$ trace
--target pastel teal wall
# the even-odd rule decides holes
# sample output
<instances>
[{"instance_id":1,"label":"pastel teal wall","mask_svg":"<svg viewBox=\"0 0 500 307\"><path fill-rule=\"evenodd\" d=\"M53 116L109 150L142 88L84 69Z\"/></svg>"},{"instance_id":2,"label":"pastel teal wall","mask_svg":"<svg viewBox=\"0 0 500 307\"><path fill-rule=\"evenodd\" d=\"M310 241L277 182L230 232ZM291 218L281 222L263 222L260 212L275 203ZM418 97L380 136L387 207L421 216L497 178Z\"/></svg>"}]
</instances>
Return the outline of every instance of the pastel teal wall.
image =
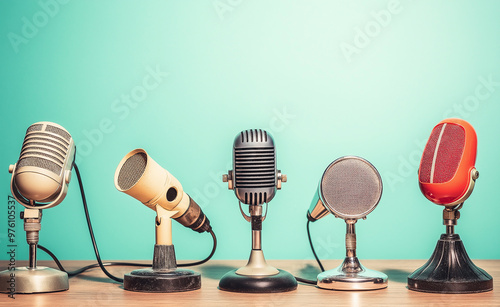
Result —
<instances>
[{"instance_id":1,"label":"pastel teal wall","mask_svg":"<svg viewBox=\"0 0 500 307\"><path fill-rule=\"evenodd\" d=\"M358 254L361 259L428 259L443 230L441 208L426 200L419 191L417 180L418 162L431 129L445 117L462 117L474 126L479 137L477 168L481 174L471 198L465 203L457 229L473 259L500 259L498 220L500 216L499 160L500 106L500 3L495 1L263 1L63 1L0 1L0 84L2 147L0 185L4 201L0 211L0 259L6 259L7 200L10 178L6 168L17 161L26 128L36 121L53 121L65 127L77 142L77 161L83 177L96 238L103 259L152 259L155 213L132 198L114 189L113 175L121 158L132 149L144 147L155 160L175 176L209 216L220 243L214 259L247 259L250 249L250 226L240 215L236 198L220 177L230 168L233 138L241 129L266 128L276 139L278 168L288 175L288 181L269 206L269 214L264 224L263 245L268 259L312 259L305 231L306 213L322 173L330 162L343 155L360 155L374 164L382 175L385 190L378 207L364 220L357 222ZM63 204L44 211L40 242L62 259L94 259L75 175ZM310 226L320 258L341 259L344 255L345 222L330 215ZM201 259L207 255L212 245L209 234L198 234L174 222L174 241L178 259ZM17 223L18 260L28 258L21 219ZM40 259L50 259L41 252Z\"/></svg>"}]
</instances>

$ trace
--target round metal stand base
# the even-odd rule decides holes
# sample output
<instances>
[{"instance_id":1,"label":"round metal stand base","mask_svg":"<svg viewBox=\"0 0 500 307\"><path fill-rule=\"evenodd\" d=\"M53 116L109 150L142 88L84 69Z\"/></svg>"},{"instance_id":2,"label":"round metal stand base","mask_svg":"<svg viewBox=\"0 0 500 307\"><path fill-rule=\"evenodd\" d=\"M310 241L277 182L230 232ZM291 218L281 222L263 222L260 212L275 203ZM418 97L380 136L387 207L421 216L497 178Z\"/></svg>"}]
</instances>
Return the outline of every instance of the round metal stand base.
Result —
<instances>
[{"instance_id":1,"label":"round metal stand base","mask_svg":"<svg viewBox=\"0 0 500 307\"><path fill-rule=\"evenodd\" d=\"M386 288L388 285L388 278L386 274L373 270L367 269L361 265L356 257L347 257L344 261L342 265L334 269L320 273L317 277L317 286L320 288L334 290L374 290Z\"/></svg>"},{"instance_id":2,"label":"round metal stand base","mask_svg":"<svg viewBox=\"0 0 500 307\"><path fill-rule=\"evenodd\" d=\"M29 269L26 267L17 267L11 271L7 270L0 272L0 283L2 286L0 292L5 293L17 293L21 294L53 292L68 290L69 286L68 277L67 273L51 268L41 266L34 269Z\"/></svg>"}]
</instances>

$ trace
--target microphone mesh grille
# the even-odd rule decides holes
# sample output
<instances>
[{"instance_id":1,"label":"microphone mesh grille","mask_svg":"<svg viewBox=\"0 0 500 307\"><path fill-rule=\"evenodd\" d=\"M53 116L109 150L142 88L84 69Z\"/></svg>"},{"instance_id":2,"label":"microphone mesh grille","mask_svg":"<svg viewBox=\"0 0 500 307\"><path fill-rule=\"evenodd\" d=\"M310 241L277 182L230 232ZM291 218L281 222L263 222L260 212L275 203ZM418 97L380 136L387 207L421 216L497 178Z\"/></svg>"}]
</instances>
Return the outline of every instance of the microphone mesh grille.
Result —
<instances>
[{"instance_id":1,"label":"microphone mesh grille","mask_svg":"<svg viewBox=\"0 0 500 307\"><path fill-rule=\"evenodd\" d=\"M374 209L379 202L382 192L382 182L379 174L375 167L365 160L358 157L344 157L332 162L323 175L321 183L321 192L324 203L335 215L344 219L358 219L364 217Z\"/></svg>"},{"instance_id":2,"label":"microphone mesh grille","mask_svg":"<svg viewBox=\"0 0 500 307\"><path fill-rule=\"evenodd\" d=\"M71 135L63 129L47 124L32 124L27 130L21 151L20 158L17 164L18 168L29 166L42 168L50 171L58 175L61 174L65 158L69 149Z\"/></svg>"},{"instance_id":3,"label":"microphone mesh grille","mask_svg":"<svg viewBox=\"0 0 500 307\"><path fill-rule=\"evenodd\" d=\"M32 132L35 131L41 131L43 126L43 124L34 124L32 125L28 128L26 133Z\"/></svg>"},{"instance_id":4,"label":"microphone mesh grille","mask_svg":"<svg viewBox=\"0 0 500 307\"><path fill-rule=\"evenodd\" d=\"M118 185L121 190L127 190L134 186L139 180L143 174L146 168L147 160L147 156L144 152L139 152L129 157L124 163L120 170L117 181Z\"/></svg>"},{"instance_id":5,"label":"microphone mesh grille","mask_svg":"<svg viewBox=\"0 0 500 307\"><path fill-rule=\"evenodd\" d=\"M68 141L69 142L71 138L71 135L67 132L62 129L59 128L51 125L47 125L45 131L51 132L56 134L62 137Z\"/></svg>"},{"instance_id":6,"label":"microphone mesh grille","mask_svg":"<svg viewBox=\"0 0 500 307\"><path fill-rule=\"evenodd\" d=\"M50 171L54 173L59 175L62 169L63 168L59 165L49 160L37 157L27 157L19 160L18 164L17 162L17 167L19 168L27 166L31 166L38 167L49 170ZM45 155L39 153L38 155L45 156Z\"/></svg>"},{"instance_id":7,"label":"microphone mesh grille","mask_svg":"<svg viewBox=\"0 0 500 307\"><path fill-rule=\"evenodd\" d=\"M419 180L424 183L442 183L450 181L456 173L461 160L465 144L465 130L459 125L448 123L444 123L436 126L433 130L424 151L420 165Z\"/></svg>"}]
</instances>

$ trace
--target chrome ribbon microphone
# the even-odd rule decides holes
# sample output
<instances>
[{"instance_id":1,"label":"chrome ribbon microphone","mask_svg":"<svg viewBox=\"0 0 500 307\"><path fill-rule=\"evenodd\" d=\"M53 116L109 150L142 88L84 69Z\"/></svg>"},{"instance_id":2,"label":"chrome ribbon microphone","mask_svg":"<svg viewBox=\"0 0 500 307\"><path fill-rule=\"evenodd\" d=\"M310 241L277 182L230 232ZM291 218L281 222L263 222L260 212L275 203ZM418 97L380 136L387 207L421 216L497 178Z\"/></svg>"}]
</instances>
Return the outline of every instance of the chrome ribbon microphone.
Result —
<instances>
[{"instance_id":1,"label":"chrome ribbon microphone","mask_svg":"<svg viewBox=\"0 0 500 307\"><path fill-rule=\"evenodd\" d=\"M387 287L387 274L367 269L359 263L356 253L356 243L355 224L358 219L365 219L368 214L373 211L380 201L383 189L380 175L375 167L365 159L354 156L346 156L333 161L324 172L307 214L308 221L314 222L331 213L336 217L346 221L346 257L344 261L339 267L319 274L317 278L317 284L319 288L342 290L366 290L381 289Z\"/></svg>"},{"instance_id":2,"label":"chrome ribbon microphone","mask_svg":"<svg viewBox=\"0 0 500 307\"><path fill-rule=\"evenodd\" d=\"M266 215L262 216L262 204L268 204L274 197L277 189L281 189L281 184L287 180L286 175L282 175L280 170L276 170L276 157L274 141L272 137L264 130L258 129L242 131L234 140L233 151L233 170L228 171L228 174L223 176L223 181L228 183L228 189L234 189L235 194L239 201L240 210L245 219L252 223L252 249L257 250L261 250L261 224ZM249 205L250 216L246 215L241 206L241 203Z\"/></svg>"},{"instance_id":3,"label":"chrome ribbon microphone","mask_svg":"<svg viewBox=\"0 0 500 307\"><path fill-rule=\"evenodd\" d=\"M69 289L68 275L64 272L46 267L37 267L37 248L41 226L42 210L58 205L66 196L76 152L74 141L69 132L60 125L50 122L38 122L33 124L28 128L23 142L19 159L16 164L10 166L8 172L12 173L11 182L11 191L15 199L26 208L20 215L24 220L24 228L29 246L29 267L16 268L16 293L35 293L60 291ZM4 279L10 277L10 272L4 270L0 275L0 281L3 285Z\"/></svg>"},{"instance_id":4,"label":"chrome ribbon microphone","mask_svg":"<svg viewBox=\"0 0 500 307\"><path fill-rule=\"evenodd\" d=\"M264 292L282 292L296 289L297 283L294 277L289 273L275 268L267 264L263 254L261 239L262 224L267 214L267 205L274 197L276 192L287 179L276 167L276 153L274 141L271 135L262 129L253 129L240 132L235 138L233 146L233 169L223 176L223 181L228 183L228 188L233 189L239 201L239 208L244 218L251 223L252 231L252 250L247 265L239 269L231 271L224 275L219 284L219 288L226 291L259 293ZM242 203L249 206L250 217L245 212L242 207ZM263 207L266 203L266 213L263 215Z\"/></svg>"}]
</instances>

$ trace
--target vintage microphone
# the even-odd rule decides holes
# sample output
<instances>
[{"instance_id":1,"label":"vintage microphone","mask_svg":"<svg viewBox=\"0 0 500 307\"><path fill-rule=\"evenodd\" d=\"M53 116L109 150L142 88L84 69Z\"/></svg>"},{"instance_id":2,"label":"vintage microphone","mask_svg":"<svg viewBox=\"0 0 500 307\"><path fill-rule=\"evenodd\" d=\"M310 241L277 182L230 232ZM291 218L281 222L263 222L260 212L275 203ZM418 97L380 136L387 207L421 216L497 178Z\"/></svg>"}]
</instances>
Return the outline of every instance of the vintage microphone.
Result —
<instances>
[{"instance_id":1,"label":"vintage microphone","mask_svg":"<svg viewBox=\"0 0 500 307\"><path fill-rule=\"evenodd\" d=\"M177 268L175 253L172 239L171 218L175 220L186 227L198 232L209 232L214 236L210 222L196 202L184 191L179 181L171 174L152 159L144 149L135 149L128 153L121 161L116 169L114 181L116 189L133 197L157 213L155 222L156 236L152 268L134 270L124 276L124 289L132 291L145 292L178 292L195 290L201 287L201 275L191 270Z\"/></svg>"},{"instance_id":2,"label":"vintage microphone","mask_svg":"<svg viewBox=\"0 0 500 307\"><path fill-rule=\"evenodd\" d=\"M442 234L431 257L426 264L408 276L408 289L416 291L439 293L472 293L489 291L493 290L493 281L491 276L483 270L477 267L470 259L458 234L454 234L454 228L460 216L460 211L464 202L471 194L479 174L475 167L477 147L477 137L474 128L465 120L450 118L442 121L434 127L423 153L418 174L420 188L425 197L436 204L444 206L443 215L443 223L446 227L446 233Z\"/></svg>"},{"instance_id":3,"label":"vintage microphone","mask_svg":"<svg viewBox=\"0 0 500 307\"><path fill-rule=\"evenodd\" d=\"M25 209L20 218L24 219L24 228L29 246L29 267L17 267L12 271L7 270L0 272L0 285L14 284L9 292L22 293L41 293L67 290L69 286L67 273L47 267L37 266L37 248L41 226L42 210L56 206L65 198L71 177L71 170L73 166L75 155L75 145L73 139L66 129L57 124L49 122L38 122L31 125L26 132L19 159L15 165L10 165L9 170L12 174L11 181L11 191L14 197ZM5 292L6 287L2 286L0 292Z\"/></svg>"},{"instance_id":4,"label":"vintage microphone","mask_svg":"<svg viewBox=\"0 0 500 307\"><path fill-rule=\"evenodd\" d=\"M264 130L256 129L242 131L235 137L233 149L233 171L229 171L227 175L223 175L223 181L228 183L228 188L234 190L239 202L240 211L246 220L251 223L252 231L252 248L249 260L246 266L226 273L219 282L219 289L232 292L263 293L291 291L297 289L297 282L291 274L285 271L277 269L267 264L262 250L261 237L262 224L268 212L263 215L263 204L266 204L274 198L276 189L281 189L282 182L286 182L286 175L282 175L280 171L276 169L276 156L273 138ZM249 217L243 209L241 203L248 205Z\"/></svg>"},{"instance_id":5,"label":"vintage microphone","mask_svg":"<svg viewBox=\"0 0 500 307\"><path fill-rule=\"evenodd\" d=\"M370 290L386 288L388 281L387 274L368 269L361 265L356 255L356 243L355 224L358 219L365 219L368 214L373 211L379 202L382 194L382 181L380 175L374 166L363 158L352 156L344 156L332 162L325 171L319 183L318 188L306 216L310 222L314 222L331 213L338 218L344 219L346 223L346 256L342 264L337 268L320 273L317 277L317 286L324 289L347 290Z\"/></svg>"}]
</instances>

